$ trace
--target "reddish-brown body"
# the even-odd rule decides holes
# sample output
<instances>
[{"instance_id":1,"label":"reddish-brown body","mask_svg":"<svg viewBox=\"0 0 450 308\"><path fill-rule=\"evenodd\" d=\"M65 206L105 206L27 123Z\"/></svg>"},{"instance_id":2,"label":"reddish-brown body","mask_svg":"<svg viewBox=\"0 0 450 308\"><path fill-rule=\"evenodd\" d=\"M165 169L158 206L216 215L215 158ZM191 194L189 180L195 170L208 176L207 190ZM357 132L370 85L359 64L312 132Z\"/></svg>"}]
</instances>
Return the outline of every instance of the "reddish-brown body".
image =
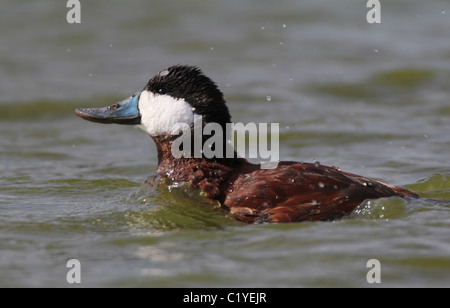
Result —
<instances>
[{"instance_id":1,"label":"reddish-brown body","mask_svg":"<svg viewBox=\"0 0 450 308\"><path fill-rule=\"evenodd\" d=\"M251 164L243 159L224 159L215 161L202 159L188 158L174 159L170 152L172 141L167 137L156 137L155 141L157 145L159 162L157 172L174 180L190 182L193 187L201 189L207 193L210 198L218 200L227 211L238 220L249 223L274 222L291 222L321 220L333 220L349 213L365 200L393 196L408 197L418 197L415 193L402 188L389 185L372 179L341 171L337 168L316 164L289 162L280 162L275 169L260 169L259 165Z\"/></svg>"},{"instance_id":2,"label":"reddish-brown body","mask_svg":"<svg viewBox=\"0 0 450 308\"><path fill-rule=\"evenodd\" d=\"M287 222L335 219L349 213L366 199L375 199L383 197L398 196L402 197L411 196L418 197L415 193L402 188L393 186L360 176L344 172L332 167L315 164L310 164L291 162L281 162L276 169L260 169L245 174L241 174L229 185L224 204L229 209L231 214L239 220L250 223L259 222Z\"/></svg>"}]
</instances>

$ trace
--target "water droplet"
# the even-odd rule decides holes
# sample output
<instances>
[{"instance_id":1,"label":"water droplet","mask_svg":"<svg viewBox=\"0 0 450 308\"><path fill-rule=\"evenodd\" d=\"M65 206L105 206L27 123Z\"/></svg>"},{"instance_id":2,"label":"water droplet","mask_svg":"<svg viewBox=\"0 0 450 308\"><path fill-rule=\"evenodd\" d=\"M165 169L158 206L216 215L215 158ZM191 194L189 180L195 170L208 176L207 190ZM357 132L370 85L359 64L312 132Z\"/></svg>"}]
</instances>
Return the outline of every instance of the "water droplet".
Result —
<instances>
[{"instance_id":1,"label":"water droplet","mask_svg":"<svg viewBox=\"0 0 450 308\"><path fill-rule=\"evenodd\" d=\"M71 48L67 48L66 50L69 54L71 52Z\"/></svg>"},{"instance_id":2,"label":"water droplet","mask_svg":"<svg viewBox=\"0 0 450 308\"><path fill-rule=\"evenodd\" d=\"M283 28L287 28L287 25L285 24L282 25Z\"/></svg>"},{"instance_id":3,"label":"water droplet","mask_svg":"<svg viewBox=\"0 0 450 308\"><path fill-rule=\"evenodd\" d=\"M319 188L324 188L325 186L323 182L319 182L318 184Z\"/></svg>"},{"instance_id":4,"label":"water droplet","mask_svg":"<svg viewBox=\"0 0 450 308\"><path fill-rule=\"evenodd\" d=\"M261 30L265 30L265 27L263 26L260 27Z\"/></svg>"},{"instance_id":5,"label":"water droplet","mask_svg":"<svg viewBox=\"0 0 450 308\"><path fill-rule=\"evenodd\" d=\"M380 51L377 49L372 50L376 53L378 53Z\"/></svg>"},{"instance_id":6,"label":"water droplet","mask_svg":"<svg viewBox=\"0 0 450 308\"><path fill-rule=\"evenodd\" d=\"M272 96L268 95L267 94L266 99L269 103L270 102L272 101Z\"/></svg>"},{"instance_id":7,"label":"water droplet","mask_svg":"<svg viewBox=\"0 0 450 308\"><path fill-rule=\"evenodd\" d=\"M94 75L90 73L89 76L90 77L92 77Z\"/></svg>"},{"instance_id":8,"label":"water droplet","mask_svg":"<svg viewBox=\"0 0 450 308\"><path fill-rule=\"evenodd\" d=\"M109 48L110 46L112 49L113 45L114 44L109 44Z\"/></svg>"},{"instance_id":9,"label":"water droplet","mask_svg":"<svg viewBox=\"0 0 450 308\"><path fill-rule=\"evenodd\" d=\"M214 47L210 47L210 50L213 51L214 51Z\"/></svg>"},{"instance_id":10,"label":"water droplet","mask_svg":"<svg viewBox=\"0 0 450 308\"><path fill-rule=\"evenodd\" d=\"M279 42L279 45L282 46L284 45L284 42Z\"/></svg>"},{"instance_id":11,"label":"water droplet","mask_svg":"<svg viewBox=\"0 0 450 308\"><path fill-rule=\"evenodd\" d=\"M443 9L441 9L441 13L444 14L446 14L446 11Z\"/></svg>"},{"instance_id":12,"label":"water droplet","mask_svg":"<svg viewBox=\"0 0 450 308\"><path fill-rule=\"evenodd\" d=\"M321 163L319 163L321 162L314 159L313 162L313 163L316 167L320 166Z\"/></svg>"},{"instance_id":13,"label":"water droplet","mask_svg":"<svg viewBox=\"0 0 450 308\"><path fill-rule=\"evenodd\" d=\"M169 70L164 70L160 72L159 75L162 76L167 76L169 74Z\"/></svg>"},{"instance_id":14,"label":"water droplet","mask_svg":"<svg viewBox=\"0 0 450 308\"><path fill-rule=\"evenodd\" d=\"M315 200L312 200L311 203L312 205L316 205L319 203Z\"/></svg>"}]
</instances>

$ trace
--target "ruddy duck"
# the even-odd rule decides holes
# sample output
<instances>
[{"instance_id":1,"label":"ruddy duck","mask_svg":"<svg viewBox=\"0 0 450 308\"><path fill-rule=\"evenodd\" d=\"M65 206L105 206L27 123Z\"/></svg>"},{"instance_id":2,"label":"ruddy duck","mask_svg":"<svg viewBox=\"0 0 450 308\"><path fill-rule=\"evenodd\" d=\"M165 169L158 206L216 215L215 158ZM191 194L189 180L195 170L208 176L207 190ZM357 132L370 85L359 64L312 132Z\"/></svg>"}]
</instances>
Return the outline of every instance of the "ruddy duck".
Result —
<instances>
[{"instance_id":1,"label":"ruddy duck","mask_svg":"<svg viewBox=\"0 0 450 308\"><path fill-rule=\"evenodd\" d=\"M157 173L178 182L187 182L206 193L209 198L217 200L226 211L240 221L249 223L310 221L317 220L333 220L348 214L365 200L395 196L415 198L419 196L414 192L351 173L344 172L336 168L315 163L279 162L276 168L264 169L236 155L230 158L194 156L192 152L177 158L173 155L172 146L179 135L181 125L188 125L193 133L195 116L202 116L204 123L217 123L224 128L226 124L232 121L222 93L214 82L195 67L191 66L176 65L165 69L149 80L145 88L123 101L105 108L78 108L75 113L82 118L93 122L138 125L153 138L156 144L158 155ZM227 146L226 139L223 144Z\"/></svg>"}]
</instances>

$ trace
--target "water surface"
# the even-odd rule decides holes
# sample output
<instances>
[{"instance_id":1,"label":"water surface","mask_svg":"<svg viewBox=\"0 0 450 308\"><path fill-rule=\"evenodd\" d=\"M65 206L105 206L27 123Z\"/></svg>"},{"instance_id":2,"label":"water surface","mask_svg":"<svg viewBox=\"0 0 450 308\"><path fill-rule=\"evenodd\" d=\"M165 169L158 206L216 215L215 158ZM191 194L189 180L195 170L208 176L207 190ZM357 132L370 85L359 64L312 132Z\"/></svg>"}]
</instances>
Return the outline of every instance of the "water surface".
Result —
<instances>
[{"instance_id":1,"label":"water surface","mask_svg":"<svg viewBox=\"0 0 450 308\"><path fill-rule=\"evenodd\" d=\"M81 287L374 287L366 281L368 259L379 259L381 266L381 287L450 287L450 168L449 41L450 9L448 1L392 1L382 4L382 24L370 25L364 20L367 9L361 1L342 0L337 6L325 1L202 1L149 3L143 0L82 3L82 24L67 24L65 1L5 1L0 12L0 131L0 287L68 287L66 261L75 258L81 261ZM214 206L174 191L139 192L142 182L157 169L156 149L151 139L134 127L90 124L74 116L75 107L108 106L143 88L150 77L165 67L180 63L200 66L223 89L235 122L280 122L280 156L283 160L316 161L414 190L423 197L415 201L390 198L365 202L350 215L337 221L271 225L244 225L227 217Z\"/></svg>"}]
</instances>

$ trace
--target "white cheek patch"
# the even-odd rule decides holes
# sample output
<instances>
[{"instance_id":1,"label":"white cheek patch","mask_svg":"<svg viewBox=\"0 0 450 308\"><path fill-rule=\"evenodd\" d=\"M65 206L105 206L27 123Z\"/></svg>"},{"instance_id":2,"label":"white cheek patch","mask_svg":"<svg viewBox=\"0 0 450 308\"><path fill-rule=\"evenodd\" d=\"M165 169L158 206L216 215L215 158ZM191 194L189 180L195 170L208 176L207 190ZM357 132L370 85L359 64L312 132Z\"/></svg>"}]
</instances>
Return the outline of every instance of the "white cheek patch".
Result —
<instances>
[{"instance_id":1,"label":"white cheek patch","mask_svg":"<svg viewBox=\"0 0 450 308\"><path fill-rule=\"evenodd\" d=\"M140 127L150 135L153 136L158 136L165 135L168 133L175 133L185 124L191 125L194 121L194 108L183 99L177 99L168 95L163 95L155 94L149 91L143 91L140 96L139 101L139 108L141 116L141 123Z\"/></svg>"}]
</instances>

